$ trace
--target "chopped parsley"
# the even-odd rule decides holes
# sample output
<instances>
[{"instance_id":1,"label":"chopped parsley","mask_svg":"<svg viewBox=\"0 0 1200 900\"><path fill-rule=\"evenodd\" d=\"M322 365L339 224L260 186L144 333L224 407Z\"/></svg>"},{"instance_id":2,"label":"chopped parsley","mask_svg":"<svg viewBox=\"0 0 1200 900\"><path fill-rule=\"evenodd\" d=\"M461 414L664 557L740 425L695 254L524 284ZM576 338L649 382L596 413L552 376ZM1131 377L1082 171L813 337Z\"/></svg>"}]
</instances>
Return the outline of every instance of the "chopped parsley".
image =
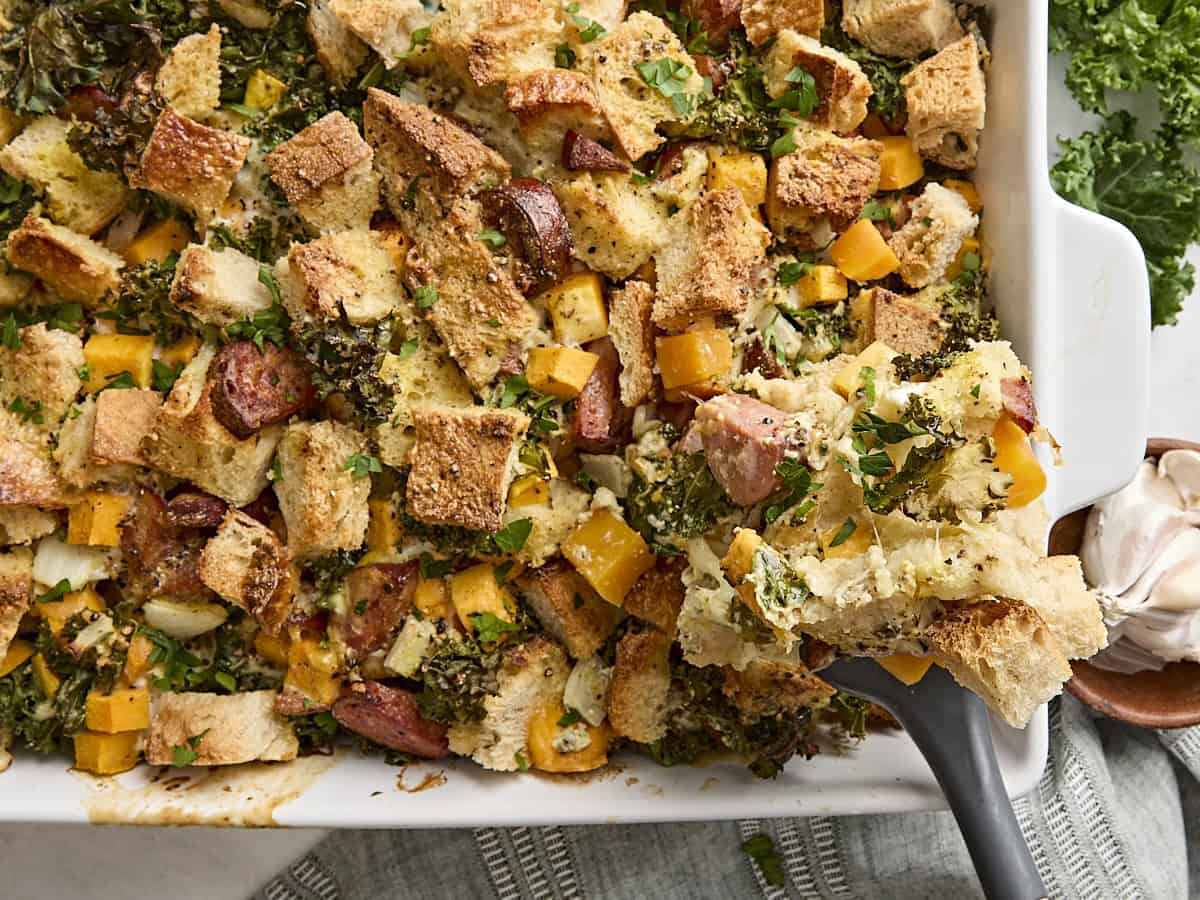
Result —
<instances>
[{"instance_id":1,"label":"chopped parsley","mask_svg":"<svg viewBox=\"0 0 1200 900\"><path fill-rule=\"evenodd\" d=\"M487 244L495 250L506 245L507 239L504 234L495 229L485 229L476 235L477 239Z\"/></svg>"},{"instance_id":2,"label":"chopped parsley","mask_svg":"<svg viewBox=\"0 0 1200 900\"><path fill-rule=\"evenodd\" d=\"M803 67L797 66L790 70L784 80L791 86L778 98L769 103L770 107L789 110L803 118L809 117L819 104L816 82L812 75Z\"/></svg>"},{"instance_id":3,"label":"chopped parsley","mask_svg":"<svg viewBox=\"0 0 1200 900\"><path fill-rule=\"evenodd\" d=\"M71 582L65 578L58 582L46 592L36 597L34 602L41 603L46 603L59 601L72 590Z\"/></svg>"},{"instance_id":4,"label":"chopped parsley","mask_svg":"<svg viewBox=\"0 0 1200 900\"><path fill-rule=\"evenodd\" d=\"M353 479L360 479L369 477L373 473L377 474L382 472L382 465L377 458L369 454L355 453L348 458L343 469L351 472Z\"/></svg>"},{"instance_id":5,"label":"chopped parsley","mask_svg":"<svg viewBox=\"0 0 1200 900\"><path fill-rule=\"evenodd\" d=\"M699 96L685 92L693 71L686 63L664 57L659 59L635 64L636 69L644 82L670 101L675 112L682 117L691 116L696 110L699 103Z\"/></svg>"},{"instance_id":6,"label":"chopped parsley","mask_svg":"<svg viewBox=\"0 0 1200 900\"><path fill-rule=\"evenodd\" d=\"M558 727L563 728L569 727L581 721L582 717L578 710L568 707L564 713L557 722Z\"/></svg>"},{"instance_id":7,"label":"chopped parsley","mask_svg":"<svg viewBox=\"0 0 1200 900\"><path fill-rule=\"evenodd\" d=\"M421 285L413 293L413 299L418 309L428 309L435 305L439 298L438 292L436 288L430 285Z\"/></svg>"},{"instance_id":8,"label":"chopped parsley","mask_svg":"<svg viewBox=\"0 0 1200 900\"><path fill-rule=\"evenodd\" d=\"M22 397L17 397L8 405L8 410L18 416L23 423L44 424L43 403L39 400L28 401Z\"/></svg>"},{"instance_id":9,"label":"chopped parsley","mask_svg":"<svg viewBox=\"0 0 1200 900\"><path fill-rule=\"evenodd\" d=\"M100 388L101 391L111 389L131 389L137 386L132 374L127 369L112 375L106 376L106 384Z\"/></svg>"},{"instance_id":10,"label":"chopped parsley","mask_svg":"<svg viewBox=\"0 0 1200 900\"><path fill-rule=\"evenodd\" d=\"M518 632L522 630L519 624L502 619L490 612L479 612L469 614L474 630L476 639L485 644L494 643L502 639L504 635Z\"/></svg>"},{"instance_id":11,"label":"chopped parsley","mask_svg":"<svg viewBox=\"0 0 1200 900\"><path fill-rule=\"evenodd\" d=\"M198 747L200 742L208 732L208 728L199 734L189 737L184 745L175 745L172 749L173 758L172 762L173 766L183 768L191 765L199 758Z\"/></svg>"},{"instance_id":12,"label":"chopped parsley","mask_svg":"<svg viewBox=\"0 0 1200 900\"><path fill-rule=\"evenodd\" d=\"M227 327L226 334L232 338L250 340L262 351L266 340L281 347L285 345L291 319L282 305L276 300L270 308L255 313L250 317ZM260 267L258 280L263 281L264 272L269 274L265 268ZM271 284L274 284L274 276L270 275ZM274 293L278 293L277 284Z\"/></svg>"},{"instance_id":13,"label":"chopped parsley","mask_svg":"<svg viewBox=\"0 0 1200 900\"><path fill-rule=\"evenodd\" d=\"M846 542L856 531L858 526L853 517L848 517L828 544L830 548L837 547Z\"/></svg>"},{"instance_id":14,"label":"chopped parsley","mask_svg":"<svg viewBox=\"0 0 1200 900\"><path fill-rule=\"evenodd\" d=\"M533 521L527 518L513 521L496 533L491 535L491 539L501 551L508 553L514 553L523 548L532 530Z\"/></svg>"},{"instance_id":15,"label":"chopped parsley","mask_svg":"<svg viewBox=\"0 0 1200 900\"><path fill-rule=\"evenodd\" d=\"M173 367L155 359L152 364L152 372L151 379L153 389L164 393L169 393L183 369L183 363L176 363Z\"/></svg>"},{"instance_id":16,"label":"chopped parsley","mask_svg":"<svg viewBox=\"0 0 1200 900\"><path fill-rule=\"evenodd\" d=\"M757 866L764 880L773 887L783 887L786 882L786 877L782 859L776 850L774 843L769 835L759 832L741 844L741 848Z\"/></svg>"},{"instance_id":17,"label":"chopped parsley","mask_svg":"<svg viewBox=\"0 0 1200 900\"><path fill-rule=\"evenodd\" d=\"M589 43L602 37L608 32L602 24L579 14L580 8L579 2L572 2L564 8L569 17L579 30L578 35L581 43Z\"/></svg>"},{"instance_id":18,"label":"chopped parsley","mask_svg":"<svg viewBox=\"0 0 1200 900\"><path fill-rule=\"evenodd\" d=\"M776 466L776 474L782 483L781 490L769 498L764 513L764 521L768 524L773 523L790 509L792 521L802 521L814 505L814 501L806 499L823 487L822 483L813 481L811 469L799 462L791 459L784 459Z\"/></svg>"}]
</instances>

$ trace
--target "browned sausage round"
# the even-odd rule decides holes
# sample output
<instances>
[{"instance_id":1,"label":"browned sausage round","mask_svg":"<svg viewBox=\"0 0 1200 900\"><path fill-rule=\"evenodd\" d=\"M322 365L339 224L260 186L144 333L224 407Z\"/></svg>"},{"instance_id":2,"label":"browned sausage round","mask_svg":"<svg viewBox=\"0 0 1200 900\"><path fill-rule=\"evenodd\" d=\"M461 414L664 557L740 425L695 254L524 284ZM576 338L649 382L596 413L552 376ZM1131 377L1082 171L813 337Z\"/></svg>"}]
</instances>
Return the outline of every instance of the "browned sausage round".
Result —
<instances>
[{"instance_id":1,"label":"browned sausage round","mask_svg":"<svg viewBox=\"0 0 1200 900\"><path fill-rule=\"evenodd\" d=\"M249 438L263 427L281 422L308 408L315 401L315 392L307 366L290 350L266 342L261 350L252 341L238 341L227 345L218 353L212 364L209 377L212 382L211 399L214 417L235 436L241 439Z\"/></svg>"},{"instance_id":2,"label":"browned sausage round","mask_svg":"<svg viewBox=\"0 0 1200 900\"><path fill-rule=\"evenodd\" d=\"M573 250L573 238L564 213L553 191L543 182L530 178L517 178L483 195L487 215L507 237L515 252L521 256L535 282L542 283L556 281L567 271Z\"/></svg>"},{"instance_id":3,"label":"browned sausage round","mask_svg":"<svg viewBox=\"0 0 1200 900\"><path fill-rule=\"evenodd\" d=\"M619 404L619 357L611 339L605 338L587 344L586 349L600 357L576 401L575 413L572 422L572 437L577 448L590 452L601 452L612 447L631 418L631 412Z\"/></svg>"},{"instance_id":4,"label":"browned sausage round","mask_svg":"<svg viewBox=\"0 0 1200 900\"><path fill-rule=\"evenodd\" d=\"M563 167L569 171L602 171L625 172L631 167L614 153L599 143L573 130L567 130L563 141L561 159Z\"/></svg>"},{"instance_id":5,"label":"browned sausage round","mask_svg":"<svg viewBox=\"0 0 1200 900\"><path fill-rule=\"evenodd\" d=\"M346 581L346 612L334 616L334 622L342 641L357 655L361 657L383 646L396 628L411 609L418 578L419 562L415 560L404 564L377 564L355 567L348 575Z\"/></svg>"},{"instance_id":6,"label":"browned sausage round","mask_svg":"<svg viewBox=\"0 0 1200 900\"><path fill-rule=\"evenodd\" d=\"M166 520L173 526L185 528L200 528L211 529L220 526L228 505L221 499L210 494L198 491L184 491L174 496L166 503Z\"/></svg>"},{"instance_id":7,"label":"browned sausage round","mask_svg":"<svg viewBox=\"0 0 1200 900\"><path fill-rule=\"evenodd\" d=\"M413 693L406 690L370 680L347 687L331 709L335 719L346 728L388 748L430 759L442 758L448 754L447 730L445 726L421 718Z\"/></svg>"},{"instance_id":8,"label":"browned sausage round","mask_svg":"<svg viewBox=\"0 0 1200 900\"><path fill-rule=\"evenodd\" d=\"M1025 433L1031 433L1037 424L1037 411L1030 383L1024 377L1009 377L1001 380L1001 393L1003 409Z\"/></svg>"}]
</instances>

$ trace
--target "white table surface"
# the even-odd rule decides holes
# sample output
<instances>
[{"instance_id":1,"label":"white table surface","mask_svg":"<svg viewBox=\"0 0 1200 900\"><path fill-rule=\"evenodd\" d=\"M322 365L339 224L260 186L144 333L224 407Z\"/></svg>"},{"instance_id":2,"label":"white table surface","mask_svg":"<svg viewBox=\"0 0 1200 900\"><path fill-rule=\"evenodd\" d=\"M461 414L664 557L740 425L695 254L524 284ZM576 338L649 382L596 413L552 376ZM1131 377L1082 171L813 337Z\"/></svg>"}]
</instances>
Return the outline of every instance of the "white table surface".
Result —
<instances>
[{"instance_id":1,"label":"white table surface","mask_svg":"<svg viewBox=\"0 0 1200 900\"><path fill-rule=\"evenodd\" d=\"M115 900L164 895L164 874L169 872L171 900L244 900L293 859L302 854L324 834L320 831L244 831L192 828L144 828L20 825L0 827L0 856L4 869L2 895L15 898ZM1195 361L1200 339L1200 290L1196 291L1175 327L1157 329L1153 335L1150 411L1150 435L1200 440L1200 365ZM1061 68L1051 64L1050 135L1080 128L1085 122L1061 86ZM1192 260L1200 268L1200 251L1193 250Z\"/></svg>"}]
</instances>

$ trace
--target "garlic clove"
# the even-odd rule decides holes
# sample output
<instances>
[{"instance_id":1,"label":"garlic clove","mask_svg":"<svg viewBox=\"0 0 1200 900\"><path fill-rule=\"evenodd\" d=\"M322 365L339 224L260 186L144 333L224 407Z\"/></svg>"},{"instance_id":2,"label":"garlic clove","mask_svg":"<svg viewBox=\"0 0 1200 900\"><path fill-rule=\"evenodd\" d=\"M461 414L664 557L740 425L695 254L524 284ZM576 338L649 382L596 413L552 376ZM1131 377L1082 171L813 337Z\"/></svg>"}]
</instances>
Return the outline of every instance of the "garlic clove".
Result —
<instances>
[{"instance_id":1,"label":"garlic clove","mask_svg":"<svg viewBox=\"0 0 1200 900\"><path fill-rule=\"evenodd\" d=\"M1087 580L1097 590L1113 595L1124 593L1146 570L1163 547L1181 531L1190 527L1190 517L1182 511L1182 499L1170 480L1158 477L1158 469L1153 462L1144 462L1129 485L1097 503L1089 514L1080 555Z\"/></svg>"},{"instance_id":2,"label":"garlic clove","mask_svg":"<svg viewBox=\"0 0 1200 900\"><path fill-rule=\"evenodd\" d=\"M1200 530L1190 528L1178 532L1166 545L1131 587L1116 598L1115 607L1126 614L1142 614L1152 595L1164 577L1179 567L1186 568L1186 564L1200 557ZM1186 588L1181 583L1177 588L1169 589L1164 598L1178 599Z\"/></svg>"},{"instance_id":3,"label":"garlic clove","mask_svg":"<svg viewBox=\"0 0 1200 900\"><path fill-rule=\"evenodd\" d=\"M1200 616L1200 548L1191 557L1178 563L1164 573L1153 588L1144 608L1179 613L1194 613ZM1189 532L1200 538L1200 532ZM1200 539L1192 542L1200 546Z\"/></svg>"},{"instance_id":4,"label":"garlic clove","mask_svg":"<svg viewBox=\"0 0 1200 900\"><path fill-rule=\"evenodd\" d=\"M1189 450L1173 450L1161 455L1158 466L1158 474L1164 479L1170 480L1180 496L1185 508L1189 510L1200 510L1200 452Z\"/></svg>"}]
</instances>

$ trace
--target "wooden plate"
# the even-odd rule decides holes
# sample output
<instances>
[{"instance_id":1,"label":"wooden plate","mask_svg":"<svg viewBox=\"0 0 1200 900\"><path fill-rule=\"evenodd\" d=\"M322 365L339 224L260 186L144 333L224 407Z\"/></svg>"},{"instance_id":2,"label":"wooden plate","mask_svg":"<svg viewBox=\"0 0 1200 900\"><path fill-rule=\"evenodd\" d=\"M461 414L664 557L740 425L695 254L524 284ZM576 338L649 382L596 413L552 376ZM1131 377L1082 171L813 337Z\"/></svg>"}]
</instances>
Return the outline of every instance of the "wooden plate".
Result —
<instances>
[{"instance_id":1,"label":"wooden plate","mask_svg":"<svg viewBox=\"0 0 1200 900\"><path fill-rule=\"evenodd\" d=\"M1073 677L1067 684L1067 690L1086 705L1108 717L1142 727L1157 728L1180 728L1200 724L1200 664L1191 662L1169 664L1163 670L1124 674L1098 668L1085 661L1076 661L1072 663ZM1052 554L1076 554L1080 548L1089 507L1056 521L1050 535L1048 551ZM1200 444L1171 439L1153 438L1148 441L1146 457L1154 459L1171 449L1200 450Z\"/></svg>"}]
</instances>

